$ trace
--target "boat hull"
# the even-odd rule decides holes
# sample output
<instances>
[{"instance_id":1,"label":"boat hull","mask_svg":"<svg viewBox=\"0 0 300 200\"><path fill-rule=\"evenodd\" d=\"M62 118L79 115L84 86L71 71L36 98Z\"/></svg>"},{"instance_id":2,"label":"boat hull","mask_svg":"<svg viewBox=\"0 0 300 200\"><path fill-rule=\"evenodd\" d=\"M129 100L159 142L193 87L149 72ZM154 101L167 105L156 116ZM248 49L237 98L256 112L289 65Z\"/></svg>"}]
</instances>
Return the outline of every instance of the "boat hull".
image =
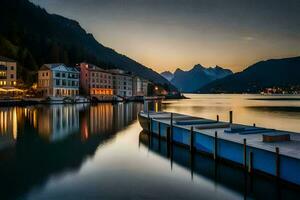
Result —
<instances>
[{"instance_id":1,"label":"boat hull","mask_svg":"<svg viewBox=\"0 0 300 200\"><path fill-rule=\"evenodd\" d=\"M141 114L140 112L138 115L138 120L140 124L143 129L143 130L148 131L149 131L149 119L146 117L142 115Z\"/></svg>"}]
</instances>

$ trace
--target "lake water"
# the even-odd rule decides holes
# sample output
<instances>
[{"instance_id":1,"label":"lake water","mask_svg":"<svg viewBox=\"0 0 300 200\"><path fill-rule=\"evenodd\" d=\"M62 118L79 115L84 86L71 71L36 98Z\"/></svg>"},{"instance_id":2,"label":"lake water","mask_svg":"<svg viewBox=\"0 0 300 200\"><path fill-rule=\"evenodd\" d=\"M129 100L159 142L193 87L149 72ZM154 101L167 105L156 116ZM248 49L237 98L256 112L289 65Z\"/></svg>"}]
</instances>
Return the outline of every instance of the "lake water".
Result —
<instances>
[{"instance_id":1,"label":"lake water","mask_svg":"<svg viewBox=\"0 0 300 200\"><path fill-rule=\"evenodd\" d=\"M172 156L168 152L165 142L149 137L143 132L137 121L137 113L143 109L149 109L177 112L214 119L218 113L221 120L228 120L228 112L233 109L234 115L234 122L274 128L300 132L300 97L281 96L271 97L256 95L187 95L192 99L166 101L161 104L156 102L145 105L139 103L103 104L91 105L87 104L19 107L0 108L0 199L120 199L263 199L297 199L300 194L299 188L295 188L275 181L267 177L260 175L249 176L242 170L225 163L215 162L211 159L204 156L198 155L191 157L188 150L173 145Z\"/></svg>"}]
</instances>

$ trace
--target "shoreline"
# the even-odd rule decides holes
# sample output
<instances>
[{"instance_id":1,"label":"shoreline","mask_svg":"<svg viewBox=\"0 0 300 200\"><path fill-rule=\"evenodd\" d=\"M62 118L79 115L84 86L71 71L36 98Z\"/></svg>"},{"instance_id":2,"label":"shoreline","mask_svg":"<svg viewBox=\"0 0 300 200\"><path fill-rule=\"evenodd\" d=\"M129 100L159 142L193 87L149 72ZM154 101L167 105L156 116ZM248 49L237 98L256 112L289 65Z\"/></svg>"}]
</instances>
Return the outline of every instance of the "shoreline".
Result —
<instances>
[{"instance_id":1,"label":"shoreline","mask_svg":"<svg viewBox=\"0 0 300 200\"><path fill-rule=\"evenodd\" d=\"M155 97L145 97L141 98L139 97L135 97L124 99L116 98L104 99L98 100L100 99L88 98L84 97L80 100L78 101L65 101L63 98L59 99L36 98L24 99L0 99L0 108L2 107L23 106L46 105L70 104L83 104L104 103L117 103L124 102L122 103L133 102L140 102L160 100L167 99L183 99L181 98L174 97L168 98L157 96L153 96Z\"/></svg>"}]
</instances>

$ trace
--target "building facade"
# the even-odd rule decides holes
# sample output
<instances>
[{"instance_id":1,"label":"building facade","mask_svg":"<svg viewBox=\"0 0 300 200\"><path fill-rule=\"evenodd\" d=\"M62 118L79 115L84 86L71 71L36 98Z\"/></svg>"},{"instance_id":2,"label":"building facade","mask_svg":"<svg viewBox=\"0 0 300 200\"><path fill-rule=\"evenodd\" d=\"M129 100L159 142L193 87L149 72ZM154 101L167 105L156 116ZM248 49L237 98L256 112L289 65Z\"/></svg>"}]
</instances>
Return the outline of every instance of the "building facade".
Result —
<instances>
[{"instance_id":1,"label":"building facade","mask_svg":"<svg viewBox=\"0 0 300 200\"><path fill-rule=\"evenodd\" d=\"M80 66L80 85L81 89L85 94L93 96L94 95L108 96L112 96L113 95L113 91L112 74L105 70L97 66L91 64L85 63L81 63Z\"/></svg>"},{"instance_id":2,"label":"building facade","mask_svg":"<svg viewBox=\"0 0 300 200\"><path fill-rule=\"evenodd\" d=\"M44 64L40 69L38 72L38 81L37 88L40 94L45 97L59 97L74 96L79 95L79 71L74 67L67 67L66 65L62 64Z\"/></svg>"},{"instance_id":3,"label":"building facade","mask_svg":"<svg viewBox=\"0 0 300 200\"><path fill-rule=\"evenodd\" d=\"M146 80L137 76L134 76L133 79L133 96L148 96L148 87L149 81Z\"/></svg>"},{"instance_id":4,"label":"building facade","mask_svg":"<svg viewBox=\"0 0 300 200\"><path fill-rule=\"evenodd\" d=\"M17 62L11 59L0 56L0 86L1 88L6 87L8 88L16 86L17 76Z\"/></svg>"},{"instance_id":5,"label":"building facade","mask_svg":"<svg viewBox=\"0 0 300 200\"><path fill-rule=\"evenodd\" d=\"M115 70L110 70L113 76L113 91L114 95L122 97L129 97L133 96L133 79L131 75L122 70L118 69L113 69Z\"/></svg>"}]
</instances>

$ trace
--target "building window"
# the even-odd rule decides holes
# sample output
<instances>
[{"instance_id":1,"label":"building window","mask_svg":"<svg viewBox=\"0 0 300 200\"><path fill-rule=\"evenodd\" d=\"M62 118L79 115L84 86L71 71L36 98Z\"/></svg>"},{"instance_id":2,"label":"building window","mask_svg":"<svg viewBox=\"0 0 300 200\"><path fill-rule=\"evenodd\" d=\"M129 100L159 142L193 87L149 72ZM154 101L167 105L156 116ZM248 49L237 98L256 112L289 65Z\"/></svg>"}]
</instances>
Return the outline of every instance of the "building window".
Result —
<instances>
[{"instance_id":1,"label":"building window","mask_svg":"<svg viewBox=\"0 0 300 200\"><path fill-rule=\"evenodd\" d=\"M14 78L14 74L11 74L10 77L12 80Z\"/></svg>"},{"instance_id":2,"label":"building window","mask_svg":"<svg viewBox=\"0 0 300 200\"><path fill-rule=\"evenodd\" d=\"M11 70L14 70L14 66L11 66Z\"/></svg>"},{"instance_id":3,"label":"building window","mask_svg":"<svg viewBox=\"0 0 300 200\"><path fill-rule=\"evenodd\" d=\"M66 76L66 74L64 73L62 73L62 77L65 78Z\"/></svg>"},{"instance_id":4,"label":"building window","mask_svg":"<svg viewBox=\"0 0 300 200\"><path fill-rule=\"evenodd\" d=\"M58 79L56 79L56 85L59 86L60 84L60 80Z\"/></svg>"},{"instance_id":5,"label":"building window","mask_svg":"<svg viewBox=\"0 0 300 200\"><path fill-rule=\"evenodd\" d=\"M60 77L60 73L58 71L55 75L56 77Z\"/></svg>"}]
</instances>

